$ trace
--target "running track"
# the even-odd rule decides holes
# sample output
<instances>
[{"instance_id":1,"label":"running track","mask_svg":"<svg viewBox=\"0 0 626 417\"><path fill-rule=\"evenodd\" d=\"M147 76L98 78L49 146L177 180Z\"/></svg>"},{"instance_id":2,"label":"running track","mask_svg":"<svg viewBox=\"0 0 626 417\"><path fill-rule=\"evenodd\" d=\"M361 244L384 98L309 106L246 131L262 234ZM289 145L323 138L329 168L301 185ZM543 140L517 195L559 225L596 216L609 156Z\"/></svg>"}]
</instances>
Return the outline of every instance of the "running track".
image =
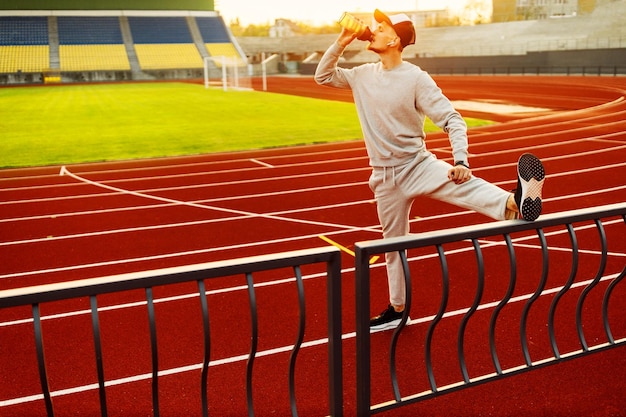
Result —
<instances>
[{"instance_id":1,"label":"running track","mask_svg":"<svg viewBox=\"0 0 626 417\"><path fill-rule=\"evenodd\" d=\"M321 235L350 250L355 242L381 237L368 181L369 171L364 148L359 140L345 143L151 160L3 170L0 174L0 289L5 289L328 245ZM515 162L521 153L531 151L543 160L548 174L544 200L545 214L626 201L626 82L623 78L529 77L437 77L438 83L465 116L488 117L503 123L470 132L472 172L508 190L515 186ZM626 415L626 351L622 348L435 399L414 407L411 413L430 415ZM116 383L107 389L111 415L150 415L149 380L141 377L149 371L149 343L143 294L130 293L99 299L105 343L105 376ZM52 390L71 390L54 400L60 415L92 415L98 407L97 392L87 387L95 382L90 331L87 300L73 300L65 304L44 306L44 336ZM197 301L185 296L194 289L180 287L154 290L160 299L157 308L160 368L172 371L162 384L161 415L189 415L198 409L194 365L201 362L202 352ZM249 351L249 322L243 276L209 283L213 338L219 341L210 375L221 383L210 394L213 415L242 415L245 402L242 356ZM45 414L44 402L35 396L39 391L28 309L0 310L0 416ZM259 276L261 351L268 350L254 374L261 385L285 378L287 353L270 350L294 343L296 286L284 276ZM324 347L314 345L303 353L303 362L321 365L299 370L298 403L300 415L324 415L327 395L315 385L325 380ZM419 199L413 207L413 233L491 221L483 216L440 203ZM278 78L269 80L270 91L350 101L346 93L316 86L310 78ZM283 415L289 412L285 388L256 392L257 415ZM344 251L344 335L353 332L353 258ZM312 270L306 285L308 312L323 311L325 287ZM352 338L345 339L346 414L353 413ZM320 312L307 323L306 341L318 341L325 336L325 318ZM441 159L450 159L450 147L444 134L429 135L428 147ZM626 238L610 249L609 274L624 266ZM386 284L381 278L373 285L373 311L386 304ZM583 231L581 245L592 254L599 244ZM606 225L608 234L624 236L624 224L616 221ZM533 111L510 113L495 105L524 105ZM624 312L613 312L621 335L626 334ZM615 292L626 301L624 285ZM386 344L384 333L372 338ZM380 401L388 397L388 391L380 390ZM561 275L566 275L570 266L564 265Z\"/></svg>"}]
</instances>

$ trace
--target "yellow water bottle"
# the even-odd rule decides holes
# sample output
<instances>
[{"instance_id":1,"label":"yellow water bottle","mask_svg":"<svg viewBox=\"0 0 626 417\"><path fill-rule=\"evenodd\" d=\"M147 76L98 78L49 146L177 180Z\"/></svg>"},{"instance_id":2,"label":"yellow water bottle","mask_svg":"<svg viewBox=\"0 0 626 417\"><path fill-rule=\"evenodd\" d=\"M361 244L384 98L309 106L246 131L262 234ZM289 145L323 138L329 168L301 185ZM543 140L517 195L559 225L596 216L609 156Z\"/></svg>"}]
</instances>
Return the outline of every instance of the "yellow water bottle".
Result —
<instances>
[{"instance_id":1,"label":"yellow water bottle","mask_svg":"<svg viewBox=\"0 0 626 417\"><path fill-rule=\"evenodd\" d=\"M364 41L368 41L372 38L372 33L369 27L356 18L350 14L346 12L344 12L339 20L339 24L343 27L357 35L357 39Z\"/></svg>"}]
</instances>

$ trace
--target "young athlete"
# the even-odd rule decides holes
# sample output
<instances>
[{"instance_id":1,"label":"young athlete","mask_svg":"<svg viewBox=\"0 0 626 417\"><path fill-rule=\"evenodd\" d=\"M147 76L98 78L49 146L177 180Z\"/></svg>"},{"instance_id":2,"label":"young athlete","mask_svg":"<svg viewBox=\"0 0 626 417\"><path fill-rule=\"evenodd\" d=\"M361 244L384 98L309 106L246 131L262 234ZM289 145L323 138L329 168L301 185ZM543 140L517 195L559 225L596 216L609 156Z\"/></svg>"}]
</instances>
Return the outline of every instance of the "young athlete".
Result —
<instances>
[{"instance_id":1,"label":"young athlete","mask_svg":"<svg viewBox=\"0 0 626 417\"><path fill-rule=\"evenodd\" d=\"M466 123L428 73L413 64L403 60L402 51L408 45L415 43L415 30L410 18L404 14L387 15L377 9L373 14L377 25L374 29L367 49L379 56L380 62L363 64L350 69L337 67L337 63L345 48L356 38L355 34L344 28L335 43L330 46L321 59L315 73L315 81L321 85L352 90L372 170L369 184L375 196L379 219L385 239L409 234L409 212L414 199L419 196L425 196L477 211L497 220L520 218L533 222L540 214L542 209L541 195L545 174L543 164L532 154L523 154L518 160L518 187L514 194L472 175L468 159L468 144ZM389 306L379 315L371 319L370 326L373 330L395 327L400 321L405 305L404 273L398 253L387 253L386 260L390 301ZM424 123L426 116L448 134L454 160L453 165L438 159L426 149Z\"/></svg>"}]
</instances>

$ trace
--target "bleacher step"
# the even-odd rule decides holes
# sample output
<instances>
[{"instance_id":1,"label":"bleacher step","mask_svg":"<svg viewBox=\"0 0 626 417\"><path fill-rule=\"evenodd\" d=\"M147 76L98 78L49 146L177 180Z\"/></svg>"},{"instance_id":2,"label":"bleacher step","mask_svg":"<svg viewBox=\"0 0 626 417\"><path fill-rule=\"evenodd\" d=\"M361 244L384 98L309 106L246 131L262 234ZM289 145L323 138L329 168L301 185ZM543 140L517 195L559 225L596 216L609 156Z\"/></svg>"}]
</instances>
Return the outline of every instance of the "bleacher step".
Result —
<instances>
[{"instance_id":1,"label":"bleacher step","mask_svg":"<svg viewBox=\"0 0 626 417\"><path fill-rule=\"evenodd\" d=\"M56 70L60 69L59 41L58 31L57 16L48 16L48 31L49 53L49 63L50 69L54 69Z\"/></svg>"}]
</instances>

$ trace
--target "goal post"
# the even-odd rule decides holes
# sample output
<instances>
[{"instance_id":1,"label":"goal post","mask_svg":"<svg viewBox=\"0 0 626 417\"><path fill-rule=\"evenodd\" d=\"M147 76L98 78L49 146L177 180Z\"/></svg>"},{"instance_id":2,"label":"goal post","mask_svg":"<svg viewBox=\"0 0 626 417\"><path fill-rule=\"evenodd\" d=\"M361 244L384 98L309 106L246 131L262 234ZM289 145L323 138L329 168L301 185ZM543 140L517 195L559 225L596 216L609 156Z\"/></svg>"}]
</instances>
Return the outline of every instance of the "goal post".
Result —
<instances>
[{"instance_id":1,"label":"goal post","mask_svg":"<svg viewBox=\"0 0 626 417\"><path fill-rule=\"evenodd\" d=\"M204 78L205 88L214 87L221 87L225 91L230 89L239 90L252 90L252 78L251 69L247 63L239 57L235 56L211 56L204 58Z\"/></svg>"}]
</instances>

